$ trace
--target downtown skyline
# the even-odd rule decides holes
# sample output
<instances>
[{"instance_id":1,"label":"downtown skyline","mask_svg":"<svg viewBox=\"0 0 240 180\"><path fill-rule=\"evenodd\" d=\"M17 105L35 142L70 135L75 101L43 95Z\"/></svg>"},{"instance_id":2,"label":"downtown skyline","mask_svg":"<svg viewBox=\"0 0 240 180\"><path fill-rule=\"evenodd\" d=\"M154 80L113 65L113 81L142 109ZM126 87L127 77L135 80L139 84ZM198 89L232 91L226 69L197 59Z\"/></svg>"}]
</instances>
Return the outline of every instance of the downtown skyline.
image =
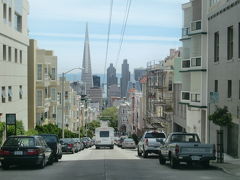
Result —
<instances>
[{"instance_id":1,"label":"downtown skyline","mask_svg":"<svg viewBox=\"0 0 240 180\"><path fill-rule=\"evenodd\" d=\"M104 69L102 66L104 65L106 44L109 9L109 1L106 0L99 2L95 0L86 1L80 0L81 1L72 0L71 3L65 0L48 2L49 5L46 8L44 1L34 0L30 0L29 31L30 38L38 39L39 48L49 49L53 49L55 53L59 58L59 73L73 67L81 66L82 62L82 58L84 41L85 25L87 21L89 25L89 31L90 45L92 57L92 68L93 74L103 73ZM177 48L181 45L178 40L181 33L180 29L182 21L181 14L181 3L186 1L180 0L174 2L170 2L165 0L151 0L146 3L146 1L141 0L137 2L132 0L132 5L130 11L122 49L116 69L118 74L121 70L121 64L124 58L129 59L130 69L132 73L134 68L145 67L147 62L153 60L161 60L168 54L168 50L173 47ZM110 50L109 52L107 66L112 62L116 67L116 59L120 36L125 7L127 0L123 1L115 0L113 4L113 12L109 46ZM53 12L52 9L57 2L59 4ZM138 49L145 49L146 51L139 52ZM138 66L134 66L137 62Z\"/></svg>"}]
</instances>

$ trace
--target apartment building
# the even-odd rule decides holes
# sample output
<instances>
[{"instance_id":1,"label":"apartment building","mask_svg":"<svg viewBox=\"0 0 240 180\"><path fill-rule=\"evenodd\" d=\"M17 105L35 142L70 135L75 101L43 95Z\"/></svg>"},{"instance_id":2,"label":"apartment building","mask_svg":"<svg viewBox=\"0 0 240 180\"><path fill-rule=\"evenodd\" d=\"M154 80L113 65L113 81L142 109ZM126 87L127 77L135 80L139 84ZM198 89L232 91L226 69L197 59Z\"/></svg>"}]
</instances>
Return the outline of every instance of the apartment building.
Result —
<instances>
[{"instance_id":1,"label":"apartment building","mask_svg":"<svg viewBox=\"0 0 240 180\"><path fill-rule=\"evenodd\" d=\"M232 126L224 128L224 151L229 154L235 157L240 157L240 87L240 15L240 0L222 0L214 1L210 1L208 20L208 88L208 94L217 94L218 97L215 102L210 101L211 97L209 97L209 102L211 102L209 109L211 114L216 110L215 105L222 107L227 106L230 113L231 113L233 120ZM210 143L216 143L216 130L220 128L211 123L211 126L209 126L210 132Z\"/></svg>"},{"instance_id":2,"label":"apartment building","mask_svg":"<svg viewBox=\"0 0 240 180\"><path fill-rule=\"evenodd\" d=\"M58 85L57 74L57 58L58 57L54 56L53 51L49 50L40 49L36 49L36 62L35 66L36 70L36 88L34 94L35 92L36 102L36 123L37 125L41 125L50 123L55 124L56 122L57 104L58 106L57 99L57 89ZM31 76L30 73L29 76Z\"/></svg>"},{"instance_id":3,"label":"apartment building","mask_svg":"<svg viewBox=\"0 0 240 180\"><path fill-rule=\"evenodd\" d=\"M130 116L130 106L128 102L126 101L121 103L118 109L118 130L120 131L121 135L131 135L131 128L129 123L130 119L129 120Z\"/></svg>"},{"instance_id":4,"label":"apartment building","mask_svg":"<svg viewBox=\"0 0 240 180\"><path fill-rule=\"evenodd\" d=\"M16 114L16 119L22 121L24 125L25 130L29 129L28 128L28 112L27 71L27 49L29 44L28 33L28 23L29 5L27 0L17 1L0 1L0 64L0 92L1 96L0 103L0 121L5 121L5 117L6 113L12 113Z\"/></svg>"},{"instance_id":5,"label":"apartment building","mask_svg":"<svg viewBox=\"0 0 240 180\"><path fill-rule=\"evenodd\" d=\"M70 87L70 82L65 80L64 83L64 126L67 129L73 131L77 131L78 126L80 125L80 118L79 120L80 114L79 109L81 106L81 99L79 95L77 95L77 92L73 90L71 86ZM62 125L62 95L61 97L62 90L62 86L60 82L57 88L57 92L59 101L59 103L57 107L57 124L61 129ZM60 77L60 80L62 83L61 79Z\"/></svg>"},{"instance_id":6,"label":"apartment building","mask_svg":"<svg viewBox=\"0 0 240 180\"><path fill-rule=\"evenodd\" d=\"M203 143L207 141L207 128L208 124L207 117L207 49L208 51L207 42L207 13L209 1L203 0L192 0L187 3L182 5L183 12L183 16L182 43L182 49L183 47L182 56L181 71L182 78L181 103L187 105L186 114L186 131L198 133Z\"/></svg>"}]
</instances>

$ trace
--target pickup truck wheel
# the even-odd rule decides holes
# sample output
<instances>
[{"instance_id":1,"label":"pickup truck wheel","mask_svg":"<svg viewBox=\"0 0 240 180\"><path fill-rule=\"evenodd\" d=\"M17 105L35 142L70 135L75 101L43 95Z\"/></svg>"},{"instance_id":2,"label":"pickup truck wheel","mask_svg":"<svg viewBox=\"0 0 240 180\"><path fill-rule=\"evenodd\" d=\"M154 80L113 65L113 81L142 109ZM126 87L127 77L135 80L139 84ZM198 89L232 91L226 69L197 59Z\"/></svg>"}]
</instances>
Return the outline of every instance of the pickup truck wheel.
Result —
<instances>
[{"instance_id":1,"label":"pickup truck wheel","mask_svg":"<svg viewBox=\"0 0 240 180\"><path fill-rule=\"evenodd\" d=\"M179 163L175 158L171 156L170 159L170 164L171 168L176 169L178 167Z\"/></svg>"},{"instance_id":2,"label":"pickup truck wheel","mask_svg":"<svg viewBox=\"0 0 240 180\"><path fill-rule=\"evenodd\" d=\"M139 147L137 150L138 156L142 156L142 154L139 149Z\"/></svg>"},{"instance_id":3,"label":"pickup truck wheel","mask_svg":"<svg viewBox=\"0 0 240 180\"><path fill-rule=\"evenodd\" d=\"M143 150L143 157L146 158L148 157L148 152L144 150L146 149L143 149Z\"/></svg>"},{"instance_id":4,"label":"pickup truck wheel","mask_svg":"<svg viewBox=\"0 0 240 180\"><path fill-rule=\"evenodd\" d=\"M161 165L165 165L166 163L166 159L164 159L164 158L160 153L159 156L159 162Z\"/></svg>"}]
</instances>

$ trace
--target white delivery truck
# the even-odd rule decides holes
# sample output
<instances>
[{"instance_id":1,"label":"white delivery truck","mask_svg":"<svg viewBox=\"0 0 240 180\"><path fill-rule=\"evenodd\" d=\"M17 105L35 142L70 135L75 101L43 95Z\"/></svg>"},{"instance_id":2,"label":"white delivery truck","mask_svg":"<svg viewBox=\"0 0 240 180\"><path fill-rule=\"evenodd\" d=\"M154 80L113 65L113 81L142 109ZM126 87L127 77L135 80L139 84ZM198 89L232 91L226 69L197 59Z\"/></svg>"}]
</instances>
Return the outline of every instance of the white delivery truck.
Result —
<instances>
[{"instance_id":1,"label":"white delivery truck","mask_svg":"<svg viewBox=\"0 0 240 180\"><path fill-rule=\"evenodd\" d=\"M114 147L114 128L110 127L100 127L95 129L95 145L96 149L99 149L101 147L109 147L111 149L115 148Z\"/></svg>"}]
</instances>

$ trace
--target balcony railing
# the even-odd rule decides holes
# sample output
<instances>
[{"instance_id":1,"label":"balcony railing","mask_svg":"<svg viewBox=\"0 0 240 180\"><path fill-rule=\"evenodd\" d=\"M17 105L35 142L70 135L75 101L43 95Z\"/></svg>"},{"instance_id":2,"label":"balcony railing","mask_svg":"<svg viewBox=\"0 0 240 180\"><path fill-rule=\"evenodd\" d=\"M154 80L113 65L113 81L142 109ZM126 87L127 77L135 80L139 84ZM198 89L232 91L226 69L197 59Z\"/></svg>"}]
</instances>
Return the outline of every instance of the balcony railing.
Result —
<instances>
[{"instance_id":1,"label":"balcony railing","mask_svg":"<svg viewBox=\"0 0 240 180\"><path fill-rule=\"evenodd\" d=\"M195 21L191 23L191 32L198 31L200 31L202 28L201 20L197 21Z\"/></svg>"}]
</instances>

